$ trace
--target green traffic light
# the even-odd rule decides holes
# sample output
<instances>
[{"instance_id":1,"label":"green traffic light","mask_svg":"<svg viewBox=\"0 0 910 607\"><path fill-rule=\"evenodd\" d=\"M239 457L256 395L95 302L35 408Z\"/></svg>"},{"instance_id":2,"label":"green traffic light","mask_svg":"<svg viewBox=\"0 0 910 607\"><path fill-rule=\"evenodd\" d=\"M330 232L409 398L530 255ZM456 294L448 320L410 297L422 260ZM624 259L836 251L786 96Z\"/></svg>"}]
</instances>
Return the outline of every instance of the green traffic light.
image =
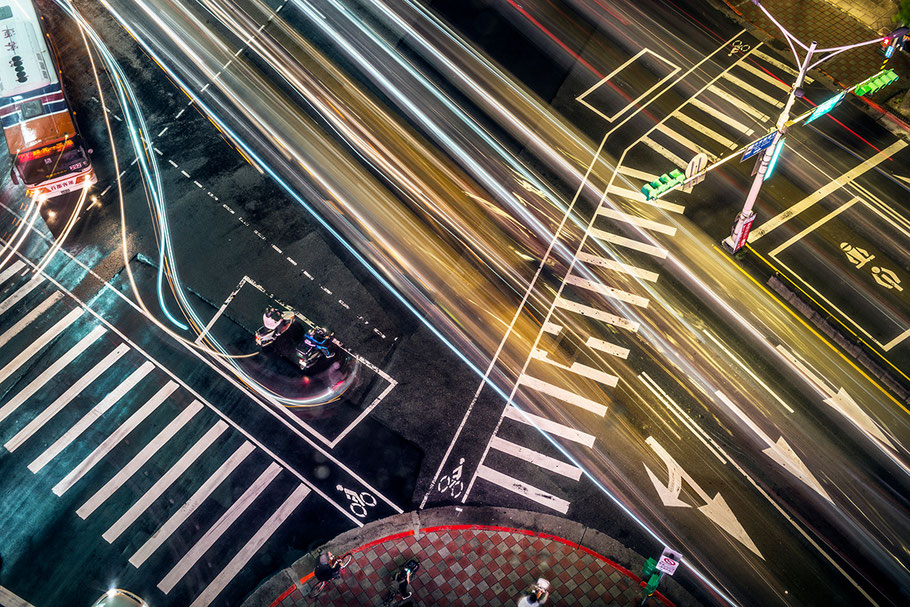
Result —
<instances>
[{"instance_id":1,"label":"green traffic light","mask_svg":"<svg viewBox=\"0 0 910 607\"><path fill-rule=\"evenodd\" d=\"M897 80L899 78L892 68L879 73L856 86L854 90L854 94L861 97L875 92Z\"/></svg>"}]
</instances>

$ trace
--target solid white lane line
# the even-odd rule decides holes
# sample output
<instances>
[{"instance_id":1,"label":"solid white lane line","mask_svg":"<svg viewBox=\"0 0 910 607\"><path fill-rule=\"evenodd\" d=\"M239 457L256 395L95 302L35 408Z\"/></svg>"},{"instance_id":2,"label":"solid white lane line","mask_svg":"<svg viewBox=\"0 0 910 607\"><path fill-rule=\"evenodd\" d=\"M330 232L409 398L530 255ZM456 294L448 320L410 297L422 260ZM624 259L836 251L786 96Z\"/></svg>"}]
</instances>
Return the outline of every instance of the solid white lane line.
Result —
<instances>
[{"instance_id":1,"label":"solid white lane line","mask_svg":"<svg viewBox=\"0 0 910 607\"><path fill-rule=\"evenodd\" d=\"M281 471L281 466L272 461L269 466L243 494L208 530L192 547L168 573L157 586L164 594L168 594L173 588L207 551L218 540L265 489Z\"/></svg>"},{"instance_id":2,"label":"solid white lane line","mask_svg":"<svg viewBox=\"0 0 910 607\"><path fill-rule=\"evenodd\" d=\"M514 405L509 405L504 412L504 416L515 421L529 425L533 425L545 432L554 436L558 436L589 447L593 447L595 439L593 435L581 431L576 429L540 416L518 410Z\"/></svg>"},{"instance_id":3,"label":"solid white lane line","mask_svg":"<svg viewBox=\"0 0 910 607\"><path fill-rule=\"evenodd\" d=\"M171 536L174 531L192 515L195 511L232 472L241 463L255 450L255 446L246 440L195 492L139 549L128 561L137 569Z\"/></svg>"},{"instance_id":4,"label":"solid white lane line","mask_svg":"<svg viewBox=\"0 0 910 607\"><path fill-rule=\"evenodd\" d=\"M626 359L630 351L626 348L589 336L586 341L586 346L591 348L619 358Z\"/></svg>"},{"instance_id":5,"label":"solid white lane line","mask_svg":"<svg viewBox=\"0 0 910 607\"><path fill-rule=\"evenodd\" d=\"M619 300L641 307L647 307L648 303L648 299L589 280L578 277L574 275L568 275L566 279L567 283L598 293L611 298Z\"/></svg>"},{"instance_id":6,"label":"solid white lane line","mask_svg":"<svg viewBox=\"0 0 910 607\"><path fill-rule=\"evenodd\" d=\"M767 73L767 72L752 64L747 62L741 62L736 65L745 70L762 79L785 93L789 94L790 90L790 86L786 84L779 79Z\"/></svg>"},{"instance_id":7,"label":"solid white lane line","mask_svg":"<svg viewBox=\"0 0 910 607\"><path fill-rule=\"evenodd\" d=\"M3 586L0 586L0 604L4 607L35 607Z\"/></svg>"},{"instance_id":8,"label":"solid white lane line","mask_svg":"<svg viewBox=\"0 0 910 607\"><path fill-rule=\"evenodd\" d=\"M563 514L567 513L570 503L563 499L557 497L507 475L483 465L477 468L476 476L503 488L525 497L539 504L546 506Z\"/></svg>"},{"instance_id":9,"label":"solid white lane line","mask_svg":"<svg viewBox=\"0 0 910 607\"><path fill-rule=\"evenodd\" d=\"M56 291L30 311L11 327L0 336L0 347L4 346L14 337L19 334L22 330L33 322L63 297L63 292Z\"/></svg>"},{"instance_id":10,"label":"solid white lane line","mask_svg":"<svg viewBox=\"0 0 910 607\"><path fill-rule=\"evenodd\" d=\"M75 512L82 520L88 517L121 487L192 419L202 408L202 402L195 400L182 411L106 483Z\"/></svg>"},{"instance_id":11,"label":"solid white lane line","mask_svg":"<svg viewBox=\"0 0 910 607\"><path fill-rule=\"evenodd\" d=\"M580 314L635 333L639 330L640 324L636 321L631 321L616 315L605 312L601 310L560 297L555 302L556 307Z\"/></svg>"},{"instance_id":12,"label":"solid white lane line","mask_svg":"<svg viewBox=\"0 0 910 607\"><path fill-rule=\"evenodd\" d=\"M511 442L494 435L491 439L490 443L490 447L539 467L556 473L576 481L580 479L582 471L575 466L561 461L533 450Z\"/></svg>"},{"instance_id":13,"label":"solid white lane line","mask_svg":"<svg viewBox=\"0 0 910 607\"><path fill-rule=\"evenodd\" d=\"M729 126L743 134L750 136L756 131L744 124L725 114L717 108L711 106L696 97L690 99L687 103L707 113L713 119L723 123Z\"/></svg>"},{"instance_id":14,"label":"solid white lane line","mask_svg":"<svg viewBox=\"0 0 910 607\"><path fill-rule=\"evenodd\" d=\"M721 77L737 87L759 99L777 108L782 108L784 104L783 102L769 95L745 81L733 75L732 73L726 72Z\"/></svg>"},{"instance_id":15,"label":"solid white lane line","mask_svg":"<svg viewBox=\"0 0 910 607\"><path fill-rule=\"evenodd\" d=\"M134 413L97 447L79 464L59 482L51 490L60 497L86 474L133 430L165 401L178 387L176 383L171 381L162 388L139 409Z\"/></svg>"},{"instance_id":16,"label":"solid white lane line","mask_svg":"<svg viewBox=\"0 0 910 607\"><path fill-rule=\"evenodd\" d=\"M728 91L716 85L712 84L706 90L721 98L725 102L729 103L744 113L750 116L754 119L760 122L768 122L771 117L756 109L751 105L733 95Z\"/></svg>"},{"instance_id":17,"label":"solid white lane line","mask_svg":"<svg viewBox=\"0 0 910 607\"><path fill-rule=\"evenodd\" d=\"M1 285L14 275L19 272L23 269L25 265L22 261L18 259L10 265L5 268L0 274L0 285Z\"/></svg>"},{"instance_id":18,"label":"solid white lane line","mask_svg":"<svg viewBox=\"0 0 910 607\"><path fill-rule=\"evenodd\" d=\"M197 598L193 602L190 607L207 607L242 569L271 536L298 507L311 491L307 486L301 484L297 486L293 492L259 529Z\"/></svg>"},{"instance_id":19,"label":"solid white lane line","mask_svg":"<svg viewBox=\"0 0 910 607\"><path fill-rule=\"evenodd\" d=\"M534 348L531 353L530 357L547 363L569 372L575 373L584 377L611 387L615 387L619 379L615 376L592 367L583 364L576 361L569 366L557 362L549 358L548 352L539 348Z\"/></svg>"},{"instance_id":20,"label":"solid white lane line","mask_svg":"<svg viewBox=\"0 0 910 607\"><path fill-rule=\"evenodd\" d=\"M607 189L607 194L621 196L630 200L638 204L643 204L666 210L678 214L683 214L685 210L684 206L679 204L666 201L662 198L650 200L645 200L640 190L633 190L610 184ZM687 193L680 189L678 192L683 193Z\"/></svg>"},{"instance_id":21,"label":"solid white lane line","mask_svg":"<svg viewBox=\"0 0 910 607\"><path fill-rule=\"evenodd\" d=\"M676 143L685 147L692 152L701 153L705 153L712 157L711 151L693 141L678 131L673 129L665 122L661 122L656 126L656 130L664 134ZM683 159L679 159L684 161L680 164L676 164L679 168L688 165ZM675 114L670 117L676 117Z\"/></svg>"},{"instance_id":22,"label":"solid white lane line","mask_svg":"<svg viewBox=\"0 0 910 607\"><path fill-rule=\"evenodd\" d=\"M128 351L130 347L125 344L120 344L74 383L52 403L36 416L10 439L3 445L9 452L13 452L42 428L49 421L61 411L78 395L108 369Z\"/></svg>"},{"instance_id":23,"label":"solid white lane line","mask_svg":"<svg viewBox=\"0 0 910 607\"><path fill-rule=\"evenodd\" d=\"M154 368L154 364L149 361L146 361L103 399L28 466L29 470L33 473L37 473L85 431L95 421L118 401Z\"/></svg>"},{"instance_id":24,"label":"solid white lane line","mask_svg":"<svg viewBox=\"0 0 910 607\"><path fill-rule=\"evenodd\" d=\"M676 234L676 228L669 226L631 214L615 210L602 204L597 210L597 214L610 219L627 223L653 231L672 236Z\"/></svg>"},{"instance_id":25,"label":"solid white lane line","mask_svg":"<svg viewBox=\"0 0 910 607\"><path fill-rule=\"evenodd\" d=\"M663 248L598 229L593 227L589 229L590 235L602 241L633 250L648 254L661 259L665 259L667 255L667 250Z\"/></svg>"},{"instance_id":26,"label":"solid white lane line","mask_svg":"<svg viewBox=\"0 0 910 607\"><path fill-rule=\"evenodd\" d=\"M223 420L219 420L213 426L162 475L144 495L139 499L114 523L101 535L108 543L112 543L150 507L214 442L229 427Z\"/></svg>"},{"instance_id":27,"label":"solid white lane line","mask_svg":"<svg viewBox=\"0 0 910 607\"><path fill-rule=\"evenodd\" d=\"M81 354L101 336L107 331L103 326L97 326L66 353L52 364L5 404L0 410L0 423L22 404L41 389L65 367Z\"/></svg>"},{"instance_id":28,"label":"solid white lane line","mask_svg":"<svg viewBox=\"0 0 910 607\"><path fill-rule=\"evenodd\" d=\"M601 417L605 416L607 411L607 407L601 404L549 383L526 374L519 377L518 384L527 388L532 389L547 395L561 400L570 404L589 411Z\"/></svg>"},{"instance_id":29,"label":"solid white lane line","mask_svg":"<svg viewBox=\"0 0 910 607\"><path fill-rule=\"evenodd\" d=\"M861 200L858 196L854 196L853 198L797 233L774 249L768 254L772 257L776 257L784 250L800 240L818 228L848 209Z\"/></svg>"},{"instance_id":30,"label":"solid white lane line","mask_svg":"<svg viewBox=\"0 0 910 607\"><path fill-rule=\"evenodd\" d=\"M683 159L659 143L648 137L642 137L641 142L668 160L674 167L685 167L688 163Z\"/></svg>"},{"instance_id":31,"label":"solid white lane line","mask_svg":"<svg viewBox=\"0 0 910 607\"><path fill-rule=\"evenodd\" d=\"M582 263L602 267L609 270L630 275L650 282L656 282L659 276L656 272L646 270L633 265L597 256L583 252L579 252L577 256L578 260Z\"/></svg>"},{"instance_id":32,"label":"solid white lane line","mask_svg":"<svg viewBox=\"0 0 910 607\"><path fill-rule=\"evenodd\" d=\"M699 122L695 119L687 115L681 111L677 111L670 116L676 119L693 129L707 136L713 140L727 148L735 150L738 146L736 142L722 134Z\"/></svg>"},{"instance_id":33,"label":"solid white lane line","mask_svg":"<svg viewBox=\"0 0 910 607\"><path fill-rule=\"evenodd\" d=\"M808 208L849 183L907 146L907 142L899 139L891 145L830 182L815 192L763 224L751 232L747 241L751 244Z\"/></svg>"},{"instance_id":34,"label":"solid white lane line","mask_svg":"<svg viewBox=\"0 0 910 607\"><path fill-rule=\"evenodd\" d=\"M8 297L3 300L0 304L0 315L2 315L20 301L45 280L44 274L37 274Z\"/></svg>"},{"instance_id":35,"label":"solid white lane line","mask_svg":"<svg viewBox=\"0 0 910 607\"><path fill-rule=\"evenodd\" d=\"M0 381L6 380L28 360L79 319L83 312L83 308L76 308L42 335L29 344L29 346L20 352L18 356L11 361L0 370Z\"/></svg>"}]
</instances>

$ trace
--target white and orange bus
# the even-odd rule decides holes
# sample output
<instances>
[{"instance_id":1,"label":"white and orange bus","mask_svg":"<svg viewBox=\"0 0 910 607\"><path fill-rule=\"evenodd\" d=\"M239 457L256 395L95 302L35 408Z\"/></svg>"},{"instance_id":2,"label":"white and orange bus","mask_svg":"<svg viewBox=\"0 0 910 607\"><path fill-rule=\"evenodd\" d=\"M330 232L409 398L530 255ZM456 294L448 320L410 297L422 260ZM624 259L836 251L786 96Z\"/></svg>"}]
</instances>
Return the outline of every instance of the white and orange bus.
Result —
<instances>
[{"instance_id":1,"label":"white and orange bus","mask_svg":"<svg viewBox=\"0 0 910 607\"><path fill-rule=\"evenodd\" d=\"M0 118L12 160L12 181L26 185L28 195L49 198L95 185L97 179L74 123L73 117L61 85L61 77L32 0L0 0Z\"/></svg>"}]
</instances>

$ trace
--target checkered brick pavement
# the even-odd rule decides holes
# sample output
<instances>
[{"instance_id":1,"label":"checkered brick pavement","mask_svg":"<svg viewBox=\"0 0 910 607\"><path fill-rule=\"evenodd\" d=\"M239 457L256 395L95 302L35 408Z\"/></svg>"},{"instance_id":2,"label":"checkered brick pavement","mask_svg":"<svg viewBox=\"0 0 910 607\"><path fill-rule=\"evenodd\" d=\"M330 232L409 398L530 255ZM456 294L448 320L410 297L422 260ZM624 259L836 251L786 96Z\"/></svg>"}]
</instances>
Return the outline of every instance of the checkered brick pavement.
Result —
<instances>
[{"instance_id":1,"label":"checkered brick pavement","mask_svg":"<svg viewBox=\"0 0 910 607\"><path fill-rule=\"evenodd\" d=\"M412 579L413 605L426 607L469 606L475 607L515 605L522 593L540 576L551 581L551 593L547 606L639 606L644 595L639 578L621 566L588 549L561 538L529 531L472 525L428 528L387 537L356 549L353 563L316 599L307 600L300 591L309 591L312 575L302 578L300 587L291 587L273 603L273 607L295 607L305 605L344 607L378 604L392 586L391 579L398 567L412 557L420 560L421 568ZM651 600L652 605L673 605L659 593Z\"/></svg>"}]
</instances>

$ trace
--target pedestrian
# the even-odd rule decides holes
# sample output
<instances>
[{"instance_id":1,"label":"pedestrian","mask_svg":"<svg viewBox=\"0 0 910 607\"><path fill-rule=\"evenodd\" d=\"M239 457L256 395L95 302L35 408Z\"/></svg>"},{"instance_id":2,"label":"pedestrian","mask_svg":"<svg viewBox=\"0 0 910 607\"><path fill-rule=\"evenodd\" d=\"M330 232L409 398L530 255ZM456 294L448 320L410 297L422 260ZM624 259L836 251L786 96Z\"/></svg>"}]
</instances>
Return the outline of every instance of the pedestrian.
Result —
<instances>
[{"instance_id":1,"label":"pedestrian","mask_svg":"<svg viewBox=\"0 0 910 607\"><path fill-rule=\"evenodd\" d=\"M548 590L549 586L549 582L543 578L539 578L535 584L524 594L518 602L517 607L537 607L543 605L548 598L549 594Z\"/></svg>"},{"instance_id":2,"label":"pedestrian","mask_svg":"<svg viewBox=\"0 0 910 607\"><path fill-rule=\"evenodd\" d=\"M399 594L403 600L409 599L411 595L409 588L412 573L416 571L419 567L419 562L415 559L410 559L398 572L395 577L395 580L398 584L398 590Z\"/></svg>"}]
</instances>

